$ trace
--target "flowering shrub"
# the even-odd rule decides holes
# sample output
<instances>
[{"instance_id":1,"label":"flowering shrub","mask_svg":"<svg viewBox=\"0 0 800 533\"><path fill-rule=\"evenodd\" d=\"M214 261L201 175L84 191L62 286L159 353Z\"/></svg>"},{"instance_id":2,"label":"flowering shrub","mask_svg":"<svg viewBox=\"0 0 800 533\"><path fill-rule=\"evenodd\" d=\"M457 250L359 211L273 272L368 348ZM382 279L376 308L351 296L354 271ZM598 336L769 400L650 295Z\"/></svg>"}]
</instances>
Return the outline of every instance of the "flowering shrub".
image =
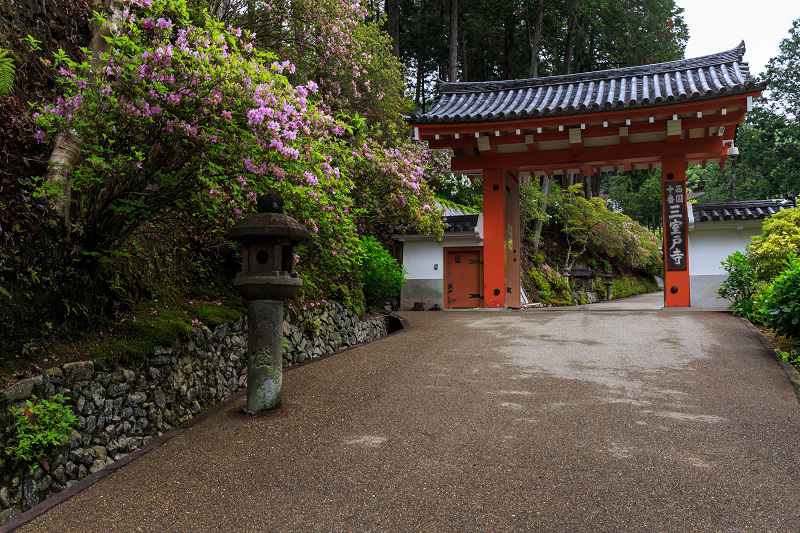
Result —
<instances>
[{"instance_id":1,"label":"flowering shrub","mask_svg":"<svg viewBox=\"0 0 800 533\"><path fill-rule=\"evenodd\" d=\"M55 104L41 109L34 115L41 128L38 135L42 140L59 130L72 129L85 139L81 161L70 173L76 224L72 233L89 253L99 253L112 248L136 230L142 221L190 202L219 219L222 224L239 215L259 191L276 185L291 197L318 196L330 206L330 185L336 174L316 148L316 143L336 122L314 105L315 82L292 86L282 72L292 65L254 47L251 36L206 17L191 19L185 0L126 0L122 20L113 24L97 15L94 22L111 26L111 52L77 63L62 55L58 57L64 93Z\"/></svg>"},{"instance_id":2,"label":"flowering shrub","mask_svg":"<svg viewBox=\"0 0 800 533\"><path fill-rule=\"evenodd\" d=\"M296 67L296 77L317 82L323 95L325 108L336 116L340 110L347 110L348 114L355 112L367 118L373 127L383 130L383 134L394 136L403 128L401 114L410 111L409 104L403 97L405 79L398 59L392 55L390 38L378 25L366 23L367 9L357 0L298 0L288 3L281 0L265 0L245 23L256 30L257 37L263 46L280 56L288 58Z\"/></svg>"},{"instance_id":3,"label":"flowering shrub","mask_svg":"<svg viewBox=\"0 0 800 533\"><path fill-rule=\"evenodd\" d=\"M563 192L563 201L560 207L564 214L565 219L563 232L567 234L571 254L574 247L579 248L571 264L569 253L566 266L571 267L577 257L589 251L594 255L607 259L613 259L632 269L654 274L659 273L662 265L660 248L662 243L654 234L626 215L609 210L604 202L598 197L587 200L581 196L581 185L576 185Z\"/></svg>"},{"instance_id":4,"label":"flowering shrub","mask_svg":"<svg viewBox=\"0 0 800 533\"><path fill-rule=\"evenodd\" d=\"M70 174L73 218L72 241L86 259L116 253L122 244L145 224L151 232L172 217L199 216L223 231L252 206L256 194L278 188L286 201L286 212L305 224L313 235L310 242L298 248L297 270L306 281L298 297L308 300L335 299L357 311L364 307L357 270L359 232L390 231L400 223L414 231L441 235L441 221L423 176L434 164L427 149L418 143L398 141L389 147L367 135L393 130L379 123L398 121L403 103L393 84L403 77L398 65L385 57L385 41L374 27L363 24L363 9L356 4L299 2L290 6L263 4L278 29L294 32L294 39L263 39L274 48L269 52L249 33L223 24L202 13L190 12L186 0L124 0L121 20L107 20L96 14L94 23L108 26L111 32L111 52L77 63L62 53L57 57L64 93L54 104L37 109L38 139L46 141L59 131L72 130L84 139L82 155ZM284 57L304 58L309 46L330 61L305 61L300 68ZM369 111L372 124L362 132L353 131L359 107ZM344 88L341 77L325 78L324 68L344 72L345 65L356 82ZM303 41L298 32L304 16L314 41ZM38 194L55 195L58 188L42 183ZM349 111L332 116L346 105Z\"/></svg>"},{"instance_id":5,"label":"flowering shrub","mask_svg":"<svg viewBox=\"0 0 800 533\"><path fill-rule=\"evenodd\" d=\"M660 252L661 242L653 233L626 215L606 210L598 224L590 231L589 240L589 248L599 255L608 259L613 259L632 269L654 274L659 273L662 265Z\"/></svg>"},{"instance_id":6,"label":"flowering shrub","mask_svg":"<svg viewBox=\"0 0 800 533\"><path fill-rule=\"evenodd\" d=\"M546 263L542 263L539 267L533 266L528 272L528 277L533 281L539 296L540 301L548 303L572 303L569 280L563 276L556 270L552 268Z\"/></svg>"},{"instance_id":7,"label":"flowering shrub","mask_svg":"<svg viewBox=\"0 0 800 533\"><path fill-rule=\"evenodd\" d=\"M409 229L416 233L433 235L437 238L442 236L444 229L440 208L436 206L435 199L424 178L429 166L439 164L440 160L431 157L431 151L423 144L411 141L401 142L392 147L382 146L372 139L368 139L353 150L352 173L354 183L355 215L360 231L365 234L389 234L394 231Z\"/></svg>"}]
</instances>

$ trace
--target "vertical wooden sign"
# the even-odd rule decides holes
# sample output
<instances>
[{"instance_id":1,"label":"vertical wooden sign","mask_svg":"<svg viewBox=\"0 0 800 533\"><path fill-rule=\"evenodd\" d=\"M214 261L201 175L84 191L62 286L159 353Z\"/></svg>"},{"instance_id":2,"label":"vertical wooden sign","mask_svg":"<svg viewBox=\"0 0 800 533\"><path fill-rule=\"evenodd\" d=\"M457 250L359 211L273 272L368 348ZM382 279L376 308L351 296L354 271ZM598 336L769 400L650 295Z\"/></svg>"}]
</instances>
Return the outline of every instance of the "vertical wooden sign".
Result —
<instances>
[{"instance_id":1,"label":"vertical wooden sign","mask_svg":"<svg viewBox=\"0 0 800 533\"><path fill-rule=\"evenodd\" d=\"M664 253L667 270L687 270L688 266L687 255L686 199L684 181L664 183L664 196L665 236L666 247Z\"/></svg>"}]
</instances>

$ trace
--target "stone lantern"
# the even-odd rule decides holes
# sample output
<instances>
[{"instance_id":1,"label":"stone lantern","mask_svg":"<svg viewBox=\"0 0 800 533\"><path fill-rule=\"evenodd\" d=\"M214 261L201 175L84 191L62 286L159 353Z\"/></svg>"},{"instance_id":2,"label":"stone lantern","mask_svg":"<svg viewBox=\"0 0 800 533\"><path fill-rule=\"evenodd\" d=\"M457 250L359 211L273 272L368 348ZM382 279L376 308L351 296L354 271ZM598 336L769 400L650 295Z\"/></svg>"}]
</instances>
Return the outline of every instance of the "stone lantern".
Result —
<instances>
[{"instance_id":1,"label":"stone lantern","mask_svg":"<svg viewBox=\"0 0 800 533\"><path fill-rule=\"evenodd\" d=\"M230 239L242 244L242 272L237 275L234 285L248 302L249 339L248 346L247 403L244 412L254 414L279 406L281 400L283 333L283 301L294 296L302 285L302 281L292 270L294 259L294 248L299 242L310 240L310 234L299 222L283 213L283 201L276 192L258 198L257 204L258 212L246 215L227 232Z\"/></svg>"},{"instance_id":2,"label":"stone lantern","mask_svg":"<svg viewBox=\"0 0 800 533\"><path fill-rule=\"evenodd\" d=\"M603 278L603 282L606 287L607 295L607 299L608 301L612 300L612 291L613 279L613 275L609 273L605 273Z\"/></svg>"}]
</instances>

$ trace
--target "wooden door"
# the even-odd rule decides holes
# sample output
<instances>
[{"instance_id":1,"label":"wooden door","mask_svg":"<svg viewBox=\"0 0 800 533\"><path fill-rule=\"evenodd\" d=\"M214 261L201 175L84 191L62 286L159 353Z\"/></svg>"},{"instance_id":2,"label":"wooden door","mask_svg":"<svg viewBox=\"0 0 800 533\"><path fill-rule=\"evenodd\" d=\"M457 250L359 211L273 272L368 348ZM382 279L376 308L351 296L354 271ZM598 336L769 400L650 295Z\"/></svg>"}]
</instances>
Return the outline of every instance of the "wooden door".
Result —
<instances>
[{"instance_id":1,"label":"wooden door","mask_svg":"<svg viewBox=\"0 0 800 533\"><path fill-rule=\"evenodd\" d=\"M481 254L480 250L455 250L445 252L446 258L446 270L447 276L445 288L446 307L451 309L460 308L470 308L481 307L482 303Z\"/></svg>"}]
</instances>

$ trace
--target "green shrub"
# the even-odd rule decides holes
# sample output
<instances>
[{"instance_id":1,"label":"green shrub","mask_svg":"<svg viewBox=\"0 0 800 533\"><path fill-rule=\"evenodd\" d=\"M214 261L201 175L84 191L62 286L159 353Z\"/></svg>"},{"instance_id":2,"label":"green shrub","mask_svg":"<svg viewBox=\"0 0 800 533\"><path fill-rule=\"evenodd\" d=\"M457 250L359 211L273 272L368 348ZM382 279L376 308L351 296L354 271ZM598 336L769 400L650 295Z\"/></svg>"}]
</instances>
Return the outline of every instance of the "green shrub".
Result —
<instances>
[{"instance_id":1,"label":"green shrub","mask_svg":"<svg viewBox=\"0 0 800 533\"><path fill-rule=\"evenodd\" d=\"M365 301L368 306L378 308L398 297L405 282L405 270L374 237L369 236L361 239L360 243L361 259L359 270Z\"/></svg>"},{"instance_id":2,"label":"green shrub","mask_svg":"<svg viewBox=\"0 0 800 533\"><path fill-rule=\"evenodd\" d=\"M773 283L767 286L760 292L758 297L759 315L764 325L775 331L779 335L795 338L800 338L800 257L792 253L785 262L786 267Z\"/></svg>"},{"instance_id":3,"label":"green shrub","mask_svg":"<svg viewBox=\"0 0 800 533\"><path fill-rule=\"evenodd\" d=\"M527 274L529 278L533 283L538 294L540 302L562 306L563 305L572 305L571 289L568 280L546 263L542 263L539 267L535 266L528 270Z\"/></svg>"},{"instance_id":4,"label":"green shrub","mask_svg":"<svg viewBox=\"0 0 800 533\"><path fill-rule=\"evenodd\" d=\"M762 235L753 238L748 253L755 265L758 281L770 281L779 275L784 267L784 261L788 254L800 254L800 208L793 208L778 212L763 222Z\"/></svg>"},{"instance_id":5,"label":"green shrub","mask_svg":"<svg viewBox=\"0 0 800 533\"><path fill-rule=\"evenodd\" d=\"M41 457L53 452L57 447L67 443L72 425L77 424L77 419L69 406L63 403L70 399L60 394L55 394L50 401L43 399L36 403L37 397L33 397L34 401L28 400L25 408L9 407L15 422L15 436L10 445L6 446L5 452L12 460L26 464L33 470Z\"/></svg>"},{"instance_id":6,"label":"green shrub","mask_svg":"<svg viewBox=\"0 0 800 533\"><path fill-rule=\"evenodd\" d=\"M652 278L642 278L631 276L622 276L613 278L612 291L612 298L617 299L635 295L658 291L659 289L657 282Z\"/></svg>"},{"instance_id":7,"label":"green shrub","mask_svg":"<svg viewBox=\"0 0 800 533\"><path fill-rule=\"evenodd\" d=\"M756 265L747 254L736 251L721 263L728 274L728 278L724 281L718 291L718 295L731 301L730 309L735 313L749 319L753 317L756 310L754 296L758 288L759 284L756 278Z\"/></svg>"},{"instance_id":8,"label":"green shrub","mask_svg":"<svg viewBox=\"0 0 800 533\"><path fill-rule=\"evenodd\" d=\"M781 358L782 361L793 365L797 365L800 364L800 353L797 352L797 350L791 350L791 352L786 352L776 348L775 351L776 355Z\"/></svg>"}]
</instances>

